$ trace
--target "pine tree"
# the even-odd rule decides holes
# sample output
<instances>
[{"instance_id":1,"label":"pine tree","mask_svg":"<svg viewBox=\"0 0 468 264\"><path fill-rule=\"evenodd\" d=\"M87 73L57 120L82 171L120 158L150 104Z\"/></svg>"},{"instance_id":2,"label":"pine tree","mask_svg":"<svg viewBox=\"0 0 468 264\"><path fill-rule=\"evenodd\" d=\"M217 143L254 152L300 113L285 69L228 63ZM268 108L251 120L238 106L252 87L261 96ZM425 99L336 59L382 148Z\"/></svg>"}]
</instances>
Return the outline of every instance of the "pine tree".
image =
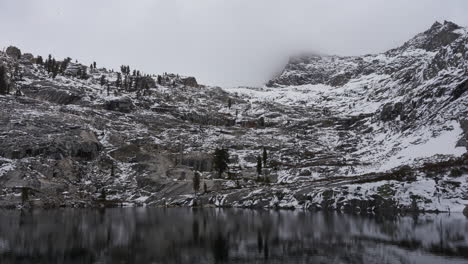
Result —
<instances>
[{"instance_id":1,"label":"pine tree","mask_svg":"<svg viewBox=\"0 0 468 264\"><path fill-rule=\"evenodd\" d=\"M62 61L60 65L60 69L59 71L60 73L64 73L67 68L69 63L71 60L72 59L68 57L66 58Z\"/></svg>"},{"instance_id":2,"label":"pine tree","mask_svg":"<svg viewBox=\"0 0 468 264\"><path fill-rule=\"evenodd\" d=\"M96 69L96 62L93 62L93 67L92 68Z\"/></svg>"},{"instance_id":3,"label":"pine tree","mask_svg":"<svg viewBox=\"0 0 468 264\"><path fill-rule=\"evenodd\" d=\"M232 101L230 97L228 100L228 108L230 109L232 105Z\"/></svg>"},{"instance_id":4,"label":"pine tree","mask_svg":"<svg viewBox=\"0 0 468 264\"><path fill-rule=\"evenodd\" d=\"M87 71L86 67L84 67L81 72L80 78L82 79L86 79L88 78Z\"/></svg>"},{"instance_id":5,"label":"pine tree","mask_svg":"<svg viewBox=\"0 0 468 264\"><path fill-rule=\"evenodd\" d=\"M45 63L45 67L48 73L52 72L53 70L54 65L53 62L54 64L55 58L53 61L52 56L53 55L49 54L48 58Z\"/></svg>"},{"instance_id":6,"label":"pine tree","mask_svg":"<svg viewBox=\"0 0 468 264\"><path fill-rule=\"evenodd\" d=\"M35 64L42 65L44 63L43 60L44 59L40 56L38 56L35 61L37 63Z\"/></svg>"},{"instance_id":7,"label":"pine tree","mask_svg":"<svg viewBox=\"0 0 468 264\"><path fill-rule=\"evenodd\" d=\"M122 80L121 73L117 73L116 87L119 88L121 87Z\"/></svg>"},{"instance_id":8,"label":"pine tree","mask_svg":"<svg viewBox=\"0 0 468 264\"><path fill-rule=\"evenodd\" d=\"M205 181L203 186L204 190L204 193L207 193L207 185Z\"/></svg>"},{"instance_id":9,"label":"pine tree","mask_svg":"<svg viewBox=\"0 0 468 264\"><path fill-rule=\"evenodd\" d=\"M265 147L263 147L263 157L262 155L263 163L263 167L267 167L267 157L268 159L267 155L267 151Z\"/></svg>"},{"instance_id":10,"label":"pine tree","mask_svg":"<svg viewBox=\"0 0 468 264\"><path fill-rule=\"evenodd\" d=\"M162 81L162 77L159 75L158 74L157 81L158 85L161 85Z\"/></svg>"},{"instance_id":11,"label":"pine tree","mask_svg":"<svg viewBox=\"0 0 468 264\"><path fill-rule=\"evenodd\" d=\"M106 80L105 75L101 75L100 80L100 85L103 86L106 84Z\"/></svg>"},{"instance_id":12,"label":"pine tree","mask_svg":"<svg viewBox=\"0 0 468 264\"><path fill-rule=\"evenodd\" d=\"M57 75L59 71L59 64L54 60L56 59L53 59L52 64L53 65L52 68L52 76L54 79Z\"/></svg>"},{"instance_id":13,"label":"pine tree","mask_svg":"<svg viewBox=\"0 0 468 264\"><path fill-rule=\"evenodd\" d=\"M137 90L138 89L139 79L140 78L136 77L134 79L134 88L133 86L134 90Z\"/></svg>"},{"instance_id":14,"label":"pine tree","mask_svg":"<svg viewBox=\"0 0 468 264\"><path fill-rule=\"evenodd\" d=\"M257 159L257 174L260 175L262 174L262 160L260 156L258 156Z\"/></svg>"},{"instance_id":15,"label":"pine tree","mask_svg":"<svg viewBox=\"0 0 468 264\"><path fill-rule=\"evenodd\" d=\"M222 173L226 171L228 169L229 155L228 150L226 149L222 149L216 148L215 152L214 153L214 157L213 161L215 170L218 172L218 177L221 178Z\"/></svg>"},{"instance_id":16,"label":"pine tree","mask_svg":"<svg viewBox=\"0 0 468 264\"><path fill-rule=\"evenodd\" d=\"M106 192L105 188L102 188L101 191L101 193L99 197L101 200L105 201L107 196L106 193Z\"/></svg>"},{"instance_id":17,"label":"pine tree","mask_svg":"<svg viewBox=\"0 0 468 264\"><path fill-rule=\"evenodd\" d=\"M4 65L0 65L0 94L7 94L9 89L8 86L7 78L6 73L6 69Z\"/></svg>"},{"instance_id":18,"label":"pine tree","mask_svg":"<svg viewBox=\"0 0 468 264\"><path fill-rule=\"evenodd\" d=\"M195 194L196 195L200 188L200 174L199 172L195 172L194 174L193 181L193 187Z\"/></svg>"}]
</instances>

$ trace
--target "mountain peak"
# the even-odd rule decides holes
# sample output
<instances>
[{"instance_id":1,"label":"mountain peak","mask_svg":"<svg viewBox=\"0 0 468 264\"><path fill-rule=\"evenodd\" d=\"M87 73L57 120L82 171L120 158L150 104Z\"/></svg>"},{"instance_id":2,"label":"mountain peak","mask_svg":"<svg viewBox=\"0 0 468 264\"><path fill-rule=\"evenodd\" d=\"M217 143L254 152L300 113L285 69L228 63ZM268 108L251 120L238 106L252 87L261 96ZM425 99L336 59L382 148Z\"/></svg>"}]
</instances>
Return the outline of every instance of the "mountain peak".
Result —
<instances>
[{"instance_id":1,"label":"mountain peak","mask_svg":"<svg viewBox=\"0 0 468 264\"><path fill-rule=\"evenodd\" d=\"M429 51L434 51L442 47L446 46L450 44L457 39L461 35L455 30L462 28L458 25L452 22L448 21L444 21L443 24L437 21L428 29L424 32L417 35L413 38L404 44L401 48L405 49L410 47L415 48L423 49Z\"/></svg>"},{"instance_id":2,"label":"mountain peak","mask_svg":"<svg viewBox=\"0 0 468 264\"><path fill-rule=\"evenodd\" d=\"M453 32L453 31L461 28L462 27L458 25L453 22L444 20L443 24L437 21L426 31L422 34L434 34L438 33L442 31L449 32Z\"/></svg>"},{"instance_id":3,"label":"mountain peak","mask_svg":"<svg viewBox=\"0 0 468 264\"><path fill-rule=\"evenodd\" d=\"M436 30L443 26L443 24L438 21L434 22L434 23L429 30Z\"/></svg>"}]
</instances>

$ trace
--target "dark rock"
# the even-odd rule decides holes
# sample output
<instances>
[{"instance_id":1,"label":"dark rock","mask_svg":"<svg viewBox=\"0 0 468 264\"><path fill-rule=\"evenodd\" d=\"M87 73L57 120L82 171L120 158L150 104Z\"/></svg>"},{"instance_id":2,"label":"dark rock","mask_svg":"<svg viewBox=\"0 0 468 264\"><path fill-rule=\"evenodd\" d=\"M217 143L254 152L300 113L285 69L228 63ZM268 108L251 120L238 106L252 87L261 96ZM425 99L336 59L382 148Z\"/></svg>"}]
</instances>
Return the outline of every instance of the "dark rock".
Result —
<instances>
[{"instance_id":1,"label":"dark rock","mask_svg":"<svg viewBox=\"0 0 468 264\"><path fill-rule=\"evenodd\" d=\"M9 46L6 50L6 54L11 57L15 59L20 59L21 57L21 53L20 49L14 46Z\"/></svg>"},{"instance_id":2,"label":"dark rock","mask_svg":"<svg viewBox=\"0 0 468 264\"><path fill-rule=\"evenodd\" d=\"M311 176L312 174L312 172L308 169L303 169L299 174L299 176Z\"/></svg>"},{"instance_id":3,"label":"dark rock","mask_svg":"<svg viewBox=\"0 0 468 264\"><path fill-rule=\"evenodd\" d=\"M60 87L46 86L41 86L40 88L32 87L23 87L22 92L27 96L33 98L47 101L58 104L65 105L73 104L81 100L81 95L78 94L67 89L61 89Z\"/></svg>"},{"instance_id":4,"label":"dark rock","mask_svg":"<svg viewBox=\"0 0 468 264\"><path fill-rule=\"evenodd\" d=\"M43 135L51 134L55 131L50 131L38 125L34 128L40 131L36 138L32 138L33 134L28 137L16 137L2 143L0 149L0 156L12 159L21 159L27 157L31 157L42 156L57 160L69 157L85 160L91 160L97 157L102 147L93 132L84 130L80 131L70 131L69 133L54 137L48 138Z\"/></svg>"},{"instance_id":5,"label":"dark rock","mask_svg":"<svg viewBox=\"0 0 468 264\"><path fill-rule=\"evenodd\" d=\"M130 98L124 97L125 98L121 98L109 101L105 103L105 108L108 110L121 112L126 113L130 113L135 107L135 106Z\"/></svg>"},{"instance_id":6,"label":"dark rock","mask_svg":"<svg viewBox=\"0 0 468 264\"><path fill-rule=\"evenodd\" d=\"M213 168L213 157L211 154L198 152L194 152L186 154L185 154L181 157L181 161L180 164L190 167L194 170L203 172L206 171L211 171Z\"/></svg>"},{"instance_id":7,"label":"dark rock","mask_svg":"<svg viewBox=\"0 0 468 264\"><path fill-rule=\"evenodd\" d=\"M464 147L468 149L468 119L462 119L464 120L460 120L460 125L463 131L463 135L458 141L456 146L459 147Z\"/></svg>"},{"instance_id":8,"label":"dark rock","mask_svg":"<svg viewBox=\"0 0 468 264\"><path fill-rule=\"evenodd\" d=\"M32 65L34 63L35 59L33 54L30 53L26 53L21 56L21 62L28 65Z\"/></svg>"},{"instance_id":9,"label":"dark rock","mask_svg":"<svg viewBox=\"0 0 468 264\"><path fill-rule=\"evenodd\" d=\"M67 66L67 67L64 72L65 75L72 76L78 76L82 71L86 71L86 66L76 63L74 63L70 62Z\"/></svg>"},{"instance_id":10,"label":"dark rock","mask_svg":"<svg viewBox=\"0 0 468 264\"><path fill-rule=\"evenodd\" d=\"M432 51L440 47L445 46L450 44L460 36L459 34L452 32L455 30L460 28L459 26L451 22L445 21L443 25L439 23L436 23L427 31L424 33L428 36L426 40L422 43L421 48Z\"/></svg>"},{"instance_id":11,"label":"dark rock","mask_svg":"<svg viewBox=\"0 0 468 264\"><path fill-rule=\"evenodd\" d=\"M138 80L137 85L137 89L146 89L157 86L156 85L156 83L153 78L152 78L148 76L143 76L145 77L139 77Z\"/></svg>"},{"instance_id":12,"label":"dark rock","mask_svg":"<svg viewBox=\"0 0 468 264\"><path fill-rule=\"evenodd\" d=\"M339 74L332 77L330 81L330 85L337 87L343 86L344 85L352 78L352 74L349 72L341 74Z\"/></svg>"},{"instance_id":13,"label":"dark rock","mask_svg":"<svg viewBox=\"0 0 468 264\"><path fill-rule=\"evenodd\" d=\"M195 112L189 112L180 117L181 119L190 121L191 123L195 123L204 125L227 126L231 126L235 125L235 120L230 116L220 113L214 112L203 114ZM175 106L171 108L163 107L159 107L151 109L154 111L161 112L172 112L169 110L176 110Z\"/></svg>"},{"instance_id":14,"label":"dark rock","mask_svg":"<svg viewBox=\"0 0 468 264\"><path fill-rule=\"evenodd\" d=\"M395 104L391 103L388 103L383 106L380 116L380 119L385 122L386 121L388 121L395 120L398 116L403 117L403 113L404 107L403 103L399 102Z\"/></svg>"},{"instance_id":15,"label":"dark rock","mask_svg":"<svg viewBox=\"0 0 468 264\"><path fill-rule=\"evenodd\" d=\"M461 97L467 90L468 92L468 79L466 80L455 88L452 92L451 95L452 96L451 101L454 101Z\"/></svg>"},{"instance_id":16,"label":"dark rock","mask_svg":"<svg viewBox=\"0 0 468 264\"><path fill-rule=\"evenodd\" d=\"M182 79L182 84L188 86L194 87L198 87L199 86L196 80L196 78L192 77L187 77Z\"/></svg>"}]
</instances>

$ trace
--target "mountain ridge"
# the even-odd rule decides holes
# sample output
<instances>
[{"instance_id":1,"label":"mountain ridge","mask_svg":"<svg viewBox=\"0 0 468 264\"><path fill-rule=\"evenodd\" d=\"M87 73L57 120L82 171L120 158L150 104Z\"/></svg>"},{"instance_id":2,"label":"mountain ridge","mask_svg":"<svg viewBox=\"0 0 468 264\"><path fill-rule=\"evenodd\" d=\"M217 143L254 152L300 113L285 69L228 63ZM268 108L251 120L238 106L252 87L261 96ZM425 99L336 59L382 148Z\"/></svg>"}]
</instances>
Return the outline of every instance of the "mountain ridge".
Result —
<instances>
[{"instance_id":1,"label":"mountain ridge","mask_svg":"<svg viewBox=\"0 0 468 264\"><path fill-rule=\"evenodd\" d=\"M51 66L52 57L44 63L38 63L38 57L10 48L0 54L0 62L6 69L11 88L10 94L0 96L2 111L0 117L0 207L113 206L117 205L250 207L319 209L391 214L410 211L462 211L468 201L468 125L467 30L449 22L435 24L400 47L380 54L349 57L327 56L294 58L285 68L282 74L263 87L223 88L199 85L194 77L183 77L176 74L145 75L122 66L121 72L73 63L60 67ZM229 149L229 170L219 178L214 170L213 153L218 148ZM206 188L195 197L191 180L198 174ZM269 155L258 176L257 160L265 148ZM32 191L30 199L22 200L18 189Z\"/></svg>"}]
</instances>

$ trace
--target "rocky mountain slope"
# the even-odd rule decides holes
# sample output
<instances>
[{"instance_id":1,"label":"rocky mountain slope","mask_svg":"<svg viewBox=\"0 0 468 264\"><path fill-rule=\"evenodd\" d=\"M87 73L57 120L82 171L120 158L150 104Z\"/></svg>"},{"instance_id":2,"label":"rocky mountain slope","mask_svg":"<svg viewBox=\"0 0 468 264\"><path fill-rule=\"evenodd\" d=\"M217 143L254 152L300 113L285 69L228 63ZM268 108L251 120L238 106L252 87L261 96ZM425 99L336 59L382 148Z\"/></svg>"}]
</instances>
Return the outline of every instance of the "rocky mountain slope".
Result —
<instances>
[{"instance_id":1,"label":"rocky mountain slope","mask_svg":"<svg viewBox=\"0 0 468 264\"><path fill-rule=\"evenodd\" d=\"M318 56L293 58L282 73L263 87L218 88L199 85L193 77L183 77L173 74L135 76L71 62L56 78L34 56L10 49L0 55L0 62L6 67L12 88L9 94L0 96L0 206L78 206L111 205L186 206L198 205L211 206L336 209L350 211L392 213L396 211L462 211L468 201L468 53L468 34L466 29L449 22L435 24L400 47L381 54L354 57ZM213 151L217 148L227 148L230 154L229 171L219 179L213 169ZM259 178L256 171L257 156L262 156L263 148L268 152L267 164ZM192 179L195 173L201 173L203 189L194 197ZM120 84L123 80L136 83L123 88Z\"/></svg>"}]
</instances>

